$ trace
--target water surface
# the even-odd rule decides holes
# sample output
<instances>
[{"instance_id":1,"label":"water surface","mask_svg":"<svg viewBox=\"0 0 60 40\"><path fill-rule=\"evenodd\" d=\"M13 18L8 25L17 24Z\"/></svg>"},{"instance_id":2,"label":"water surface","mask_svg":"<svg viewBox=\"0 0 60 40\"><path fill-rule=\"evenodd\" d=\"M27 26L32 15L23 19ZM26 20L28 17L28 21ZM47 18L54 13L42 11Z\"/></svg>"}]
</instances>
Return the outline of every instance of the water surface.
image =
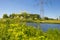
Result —
<instances>
[{"instance_id":1,"label":"water surface","mask_svg":"<svg viewBox=\"0 0 60 40\"><path fill-rule=\"evenodd\" d=\"M54 29L55 28L60 29L60 24L54 24L42 23L33 23L29 22L31 23L27 23L27 26L31 26L38 27L39 26L43 31L47 31L49 29Z\"/></svg>"}]
</instances>

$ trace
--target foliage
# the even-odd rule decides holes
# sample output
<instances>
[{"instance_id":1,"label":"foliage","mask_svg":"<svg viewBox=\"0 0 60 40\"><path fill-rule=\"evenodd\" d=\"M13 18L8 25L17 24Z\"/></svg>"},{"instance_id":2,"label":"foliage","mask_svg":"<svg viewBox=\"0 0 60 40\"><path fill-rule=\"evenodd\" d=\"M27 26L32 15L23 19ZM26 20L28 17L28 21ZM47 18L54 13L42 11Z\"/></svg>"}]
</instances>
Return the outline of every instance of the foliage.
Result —
<instances>
[{"instance_id":1,"label":"foliage","mask_svg":"<svg viewBox=\"0 0 60 40\"><path fill-rule=\"evenodd\" d=\"M46 20L54 20L56 19L45 17L43 18Z\"/></svg>"},{"instance_id":2,"label":"foliage","mask_svg":"<svg viewBox=\"0 0 60 40\"><path fill-rule=\"evenodd\" d=\"M17 18L18 17L22 19L27 19L25 20L30 19L34 20L37 19L41 19L40 16L41 15L35 14L30 14L26 12L22 12L21 14L17 14L13 13L8 16L6 15L8 14L4 14L3 17L4 18L9 18L7 17L12 18Z\"/></svg>"},{"instance_id":3,"label":"foliage","mask_svg":"<svg viewBox=\"0 0 60 40\"><path fill-rule=\"evenodd\" d=\"M9 15L5 14L4 13L3 18L8 18L8 16Z\"/></svg>"},{"instance_id":4,"label":"foliage","mask_svg":"<svg viewBox=\"0 0 60 40\"><path fill-rule=\"evenodd\" d=\"M30 26L26 26L26 23L25 22L21 22L19 18L15 19L10 19L6 18L8 19L1 19L0 24L0 40L60 40L60 30L56 29L53 30L51 29L46 32L43 32L42 30L34 28L35 27ZM18 20L17 21L17 19L18 19ZM1 23L1 21L2 21L2 22Z\"/></svg>"}]
</instances>

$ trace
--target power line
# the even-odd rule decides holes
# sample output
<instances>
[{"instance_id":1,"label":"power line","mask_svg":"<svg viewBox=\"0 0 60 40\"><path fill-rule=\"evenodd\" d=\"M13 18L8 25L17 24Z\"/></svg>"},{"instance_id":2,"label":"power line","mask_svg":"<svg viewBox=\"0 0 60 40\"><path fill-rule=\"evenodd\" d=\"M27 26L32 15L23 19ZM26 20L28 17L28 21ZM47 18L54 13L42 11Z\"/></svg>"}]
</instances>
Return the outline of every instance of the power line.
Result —
<instances>
[{"instance_id":1,"label":"power line","mask_svg":"<svg viewBox=\"0 0 60 40\"><path fill-rule=\"evenodd\" d=\"M44 0L40 0L40 13L42 19L44 16Z\"/></svg>"},{"instance_id":2,"label":"power line","mask_svg":"<svg viewBox=\"0 0 60 40\"><path fill-rule=\"evenodd\" d=\"M48 4L52 4L52 0L38 0L40 2L38 3L40 6L39 10L40 8L40 14L41 18L44 18L44 13L45 15L44 11L44 7L47 3L48 6ZM37 0L36 0L36 1L37 1Z\"/></svg>"}]
</instances>

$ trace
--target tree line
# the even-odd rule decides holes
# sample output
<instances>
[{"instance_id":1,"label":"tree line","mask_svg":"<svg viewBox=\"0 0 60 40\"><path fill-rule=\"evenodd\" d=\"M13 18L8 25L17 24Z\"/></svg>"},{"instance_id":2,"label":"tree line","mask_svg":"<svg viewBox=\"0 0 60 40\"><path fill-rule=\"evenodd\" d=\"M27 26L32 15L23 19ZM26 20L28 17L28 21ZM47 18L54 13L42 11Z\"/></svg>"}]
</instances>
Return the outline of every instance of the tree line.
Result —
<instances>
[{"instance_id":1,"label":"tree line","mask_svg":"<svg viewBox=\"0 0 60 40\"><path fill-rule=\"evenodd\" d=\"M32 20L38 19L42 19L41 17L39 14L30 14L26 12L23 12L19 14L13 13L8 16L7 14L3 14L3 18L16 18L27 19L34 19ZM44 17L43 19L45 20L55 20L52 18Z\"/></svg>"}]
</instances>

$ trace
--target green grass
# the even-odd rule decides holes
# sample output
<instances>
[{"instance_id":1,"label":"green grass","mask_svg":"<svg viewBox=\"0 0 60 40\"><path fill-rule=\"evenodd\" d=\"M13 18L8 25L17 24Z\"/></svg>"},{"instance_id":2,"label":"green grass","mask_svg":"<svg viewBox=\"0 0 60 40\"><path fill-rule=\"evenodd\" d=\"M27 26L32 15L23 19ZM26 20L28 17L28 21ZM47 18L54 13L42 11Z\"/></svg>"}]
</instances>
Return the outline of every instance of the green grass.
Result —
<instances>
[{"instance_id":1,"label":"green grass","mask_svg":"<svg viewBox=\"0 0 60 40\"><path fill-rule=\"evenodd\" d=\"M33 20L33 22L40 23L45 23L56 24L60 24L60 20Z\"/></svg>"},{"instance_id":2,"label":"green grass","mask_svg":"<svg viewBox=\"0 0 60 40\"><path fill-rule=\"evenodd\" d=\"M33 26L26 26L25 22L24 21L22 25L20 22L22 22L18 19L19 20L15 19L1 19L0 22L0 40L60 40L60 30L56 29L52 30L52 29L47 30L49 31L44 32L40 29L32 27Z\"/></svg>"}]
</instances>

